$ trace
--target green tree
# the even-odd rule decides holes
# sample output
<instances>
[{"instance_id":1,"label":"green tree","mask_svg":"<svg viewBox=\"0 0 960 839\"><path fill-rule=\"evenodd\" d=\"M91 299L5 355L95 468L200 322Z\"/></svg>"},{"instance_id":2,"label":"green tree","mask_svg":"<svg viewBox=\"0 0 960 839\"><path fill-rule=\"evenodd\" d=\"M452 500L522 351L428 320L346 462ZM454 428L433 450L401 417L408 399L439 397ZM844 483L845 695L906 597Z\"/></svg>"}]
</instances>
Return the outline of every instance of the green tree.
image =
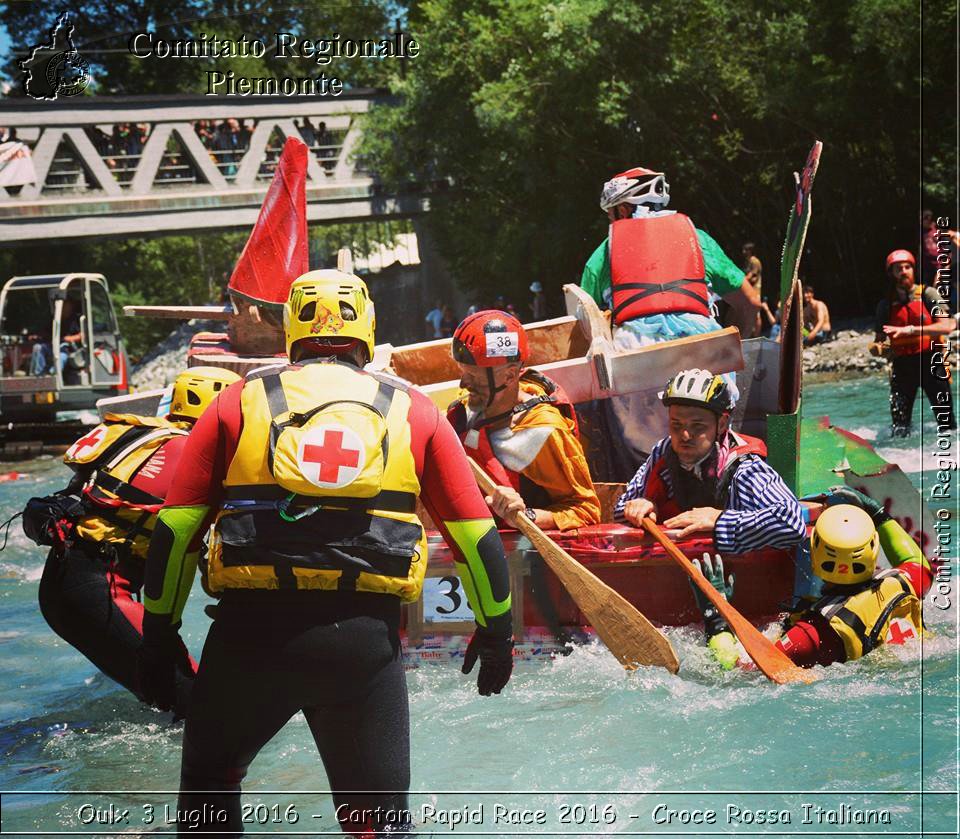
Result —
<instances>
[{"instance_id":1,"label":"green tree","mask_svg":"<svg viewBox=\"0 0 960 839\"><path fill-rule=\"evenodd\" d=\"M637 163L665 170L672 185L672 207L688 213L738 258L741 241L754 239L775 276L792 192L792 171L800 168L814 138L825 143L803 271L843 314L871 311L886 251L916 242L919 185L920 21L915 5L904 0L695 0L682 4L633 4L602 0L428 0L410 8L411 29L424 47L407 76L390 80L398 102L376 110L367 121L364 152L393 189L413 183L432 189L429 223L457 279L473 287L519 293L532 278L557 286L578 279L583 262L605 233L606 221L596 205L601 185L612 174ZM943 28L924 47L927 79L952 79L949 33L957 11L939 0L925 4L925 17ZM930 128L927 193L933 198L953 184L949 164L953 130L949 119ZM941 84L938 95L949 95L949 85Z\"/></svg>"}]
</instances>

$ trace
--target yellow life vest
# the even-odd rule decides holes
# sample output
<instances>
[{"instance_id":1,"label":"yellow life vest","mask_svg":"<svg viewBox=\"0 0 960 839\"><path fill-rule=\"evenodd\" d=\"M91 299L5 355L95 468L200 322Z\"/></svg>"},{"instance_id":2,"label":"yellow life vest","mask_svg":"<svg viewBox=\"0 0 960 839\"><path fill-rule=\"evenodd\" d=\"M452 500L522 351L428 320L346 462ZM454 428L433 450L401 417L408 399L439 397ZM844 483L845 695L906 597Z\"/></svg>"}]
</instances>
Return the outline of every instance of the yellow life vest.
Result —
<instances>
[{"instance_id":1,"label":"yellow life vest","mask_svg":"<svg viewBox=\"0 0 960 839\"><path fill-rule=\"evenodd\" d=\"M809 610L820 612L843 642L847 660L855 660L867 654L896 635L903 635L911 629L918 638L923 631L920 602L906 575L893 568L878 573L864 589L853 595L843 594L826 595L811 606Z\"/></svg>"},{"instance_id":2,"label":"yellow life vest","mask_svg":"<svg viewBox=\"0 0 960 839\"><path fill-rule=\"evenodd\" d=\"M72 445L64 455L64 462L76 471L83 473L96 472L85 493L85 506L91 513L76 523L76 535L83 540L126 547L135 556L145 558L157 511L164 500L132 485L131 481L146 461L165 443L174 437L188 435L191 424L159 418L107 413L102 423Z\"/></svg>"},{"instance_id":3,"label":"yellow life vest","mask_svg":"<svg viewBox=\"0 0 960 839\"><path fill-rule=\"evenodd\" d=\"M425 531L415 511L420 488L412 450L408 413L410 401L406 383L387 375L362 372L348 364L319 362L263 371L249 375L241 393L242 431L223 484L226 498L217 516L204 570L206 590L216 593L229 589L308 589L374 592L399 596L405 603L417 600L421 593L427 558Z\"/></svg>"}]
</instances>

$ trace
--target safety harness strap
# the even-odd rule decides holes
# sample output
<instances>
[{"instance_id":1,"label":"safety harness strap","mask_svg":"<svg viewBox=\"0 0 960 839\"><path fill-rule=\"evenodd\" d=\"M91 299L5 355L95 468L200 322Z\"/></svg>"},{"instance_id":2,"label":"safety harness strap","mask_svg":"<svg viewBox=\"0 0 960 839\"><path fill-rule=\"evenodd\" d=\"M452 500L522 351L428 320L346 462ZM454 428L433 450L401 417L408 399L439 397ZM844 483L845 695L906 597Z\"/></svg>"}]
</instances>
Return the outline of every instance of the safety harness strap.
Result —
<instances>
[{"instance_id":1,"label":"safety harness strap","mask_svg":"<svg viewBox=\"0 0 960 839\"><path fill-rule=\"evenodd\" d=\"M639 289L641 290L623 300L613 309L611 317L615 321L621 311L638 301L655 294L668 293L675 293L687 296L695 300L701 305L705 305L707 294L707 287L704 279L677 279L665 283L641 282L621 283L617 284L617 290L632 289ZM699 293L685 286L693 284L703 286L703 292Z\"/></svg>"}]
</instances>

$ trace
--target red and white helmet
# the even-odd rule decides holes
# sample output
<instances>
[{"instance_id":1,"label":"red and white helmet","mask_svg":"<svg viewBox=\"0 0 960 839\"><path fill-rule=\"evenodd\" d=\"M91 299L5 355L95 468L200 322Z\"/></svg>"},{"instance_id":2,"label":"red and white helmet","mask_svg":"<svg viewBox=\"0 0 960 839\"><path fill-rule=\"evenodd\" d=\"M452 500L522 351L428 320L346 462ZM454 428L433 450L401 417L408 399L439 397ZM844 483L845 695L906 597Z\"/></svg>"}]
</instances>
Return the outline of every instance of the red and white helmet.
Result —
<instances>
[{"instance_id":1,"label":"red and white helmet","mask_svg":"<svg viewBox=\"0 0 960 839\"><path fill-rule=\"evenodd\" d=\"M605 212L622 203L629 203L634 205L647 204L654 205L661 209L665 208L669 203L669 185L663 173L639 167L634 167L616 175L604 184L599 207Z\"/></svg>"},{"instance_id":2,"label":"red and white helmet","mask_svg":"<svg viewBox=\"0 0 960 839\"><path fill-rule=\"evenodd\" d=\"M895 264L899 262L906 262L914 266L916 265L914 256L910 251L903 249L898 249L889 253L886 259L886 267L888 270Z\"/></svg>"},{"instance_id":3,"label":"red and white helmet","mask_svg":"<svg viewBox=\"0 0 960 839\"><path fill-rule=\"evenodd\" d=\"M491 368L517 362L524 364L528 356L528 345L525 330L516 318L500 310L482 310L464 319L454 332L452 343L452 356L457 363Z\"/></svg>"}]
</instances>

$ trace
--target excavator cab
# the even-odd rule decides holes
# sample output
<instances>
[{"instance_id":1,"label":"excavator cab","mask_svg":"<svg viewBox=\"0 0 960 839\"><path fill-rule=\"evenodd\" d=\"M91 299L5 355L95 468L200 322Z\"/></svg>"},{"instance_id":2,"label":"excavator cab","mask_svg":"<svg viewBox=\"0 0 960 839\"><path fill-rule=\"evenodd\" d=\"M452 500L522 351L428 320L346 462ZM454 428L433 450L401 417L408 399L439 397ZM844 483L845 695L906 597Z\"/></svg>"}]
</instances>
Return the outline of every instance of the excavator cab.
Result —
<instances>
[{"instance_id":1,"label":"excavator cab","mask_svg":"<svg viewBox=\"0 0 960 839\"><path fill-rule=\"evenodd\" d=\"M0 291L0 433L9 436L21 424L42 435L44 430L54 431L62 422L72 425L96 422L95 405L98 399L128 393L128 364L105 278L98 274L71 273L66 275L51 275L15 277L7 281Z\"/></svg>"}]
</instances>

